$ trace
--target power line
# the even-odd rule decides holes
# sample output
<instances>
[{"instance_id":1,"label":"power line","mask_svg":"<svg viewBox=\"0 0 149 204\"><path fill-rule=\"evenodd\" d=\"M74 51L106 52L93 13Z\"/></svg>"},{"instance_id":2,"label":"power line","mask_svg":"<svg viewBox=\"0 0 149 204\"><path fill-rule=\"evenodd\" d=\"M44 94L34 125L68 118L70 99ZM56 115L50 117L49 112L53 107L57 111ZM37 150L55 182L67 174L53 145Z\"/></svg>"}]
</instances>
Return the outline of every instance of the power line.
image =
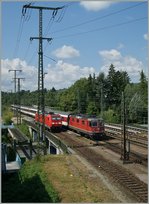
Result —
<instances>
[{"instance_id":1,"label":"power line","mask_svg":"<svg viewBox=\"0 0 149 204\"><path fill-rule=\"evenodd\" d=\"M57 63L57 61L52 58L45 55L42 55L47 58L48 58Z\"/></svg>"},{"instance_id":2,"label":"power line","mask_svg":"<svg viewBox=\"0 0 149 204\"><path fill-rule=\"evenodd\" d=\"M24 21L23 15L21 15L19 26L19 28L17 38L15 47L13 55L13 59L14 58L15 54L16 56L18 51L21 38L23 29Z\"/></svg>"},{"instance_id":3,"label":"power line","mask_svg":"<svg viewBox=\"0 0 149 204\"><path fill-rule=\"evenodd\" d=\"M127 7L115 12L112 12L103 16L100 16L96 18L83 22L78 24L67 27L56 31L52 32L52 34L63 31L75 28L83 25L97 21L111 16L114 15L116 15L117 14L125 11L136 7L141 5L145 3L148 3L146 2L142 2L137 4L136 4L132 6Z\"/></svg>"},{"instance_id":4,"label":"power line","mask_svg":"<svg viewBox=\"0 0 149 204\"><path fill-rule=\"evenodd\" d=\"M88 31L77 33L72 34L58 37L53 38L55 39L66 38L75 36L80 35L88 34L89 33L99 31L108 29L112 28L117 27L128 24L139 21L147 19L147 16L144 17L140 18L139 18L129 21L124 22L122 23L114 24L109 26L105 26L100 28L93 29Z\"/></svg>"}]
</instances>

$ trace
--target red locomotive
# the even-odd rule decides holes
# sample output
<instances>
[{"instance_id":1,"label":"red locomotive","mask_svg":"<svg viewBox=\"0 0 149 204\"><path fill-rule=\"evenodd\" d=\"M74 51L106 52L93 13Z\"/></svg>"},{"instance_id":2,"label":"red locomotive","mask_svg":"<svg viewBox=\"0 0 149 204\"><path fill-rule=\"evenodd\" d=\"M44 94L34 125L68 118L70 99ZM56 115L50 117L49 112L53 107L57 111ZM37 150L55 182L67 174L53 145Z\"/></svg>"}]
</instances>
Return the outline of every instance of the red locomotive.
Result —
<instances>
[{"instance_id":1,"label":"red locomotive","mask_svg":"<svg viewBox=\"0 0 149 204\"><path fill-rule=\"evenodd\" d=\"M82 135L89 137L93 139L97 140L101 139L99 138L104 135L104 123L102 119L94 116L85 115L81 114L64 114L58 113L61 115L62 119L62 125L71 129L74 130Z\"/></svg>"},{"instance_id":2,"label":"red locomotive","mask_svg":"<svg viewBox=\"0 0 149 204\"><path fill-rule=\"evenodd\" d=\"M52 112L48 113L45 113L44 116L45 123L45 127L51 130L51 131L58 130L60 131L62 126L62 119L60 115L59 114L55 114ZM43 122L42 115L40 112L38 116L38 114L36 111L35 118L35 122L39 122L41 123Z\"/></svg>"}]
</instances>

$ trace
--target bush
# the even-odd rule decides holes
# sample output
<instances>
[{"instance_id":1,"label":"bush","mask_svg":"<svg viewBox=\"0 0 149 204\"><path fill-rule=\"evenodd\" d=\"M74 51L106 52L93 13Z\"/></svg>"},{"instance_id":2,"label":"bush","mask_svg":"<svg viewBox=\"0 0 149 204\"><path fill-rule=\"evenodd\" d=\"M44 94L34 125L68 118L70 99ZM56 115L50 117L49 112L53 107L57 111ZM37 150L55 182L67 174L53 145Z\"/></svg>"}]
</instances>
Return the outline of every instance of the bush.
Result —
<instances>
[{"instance_id":1,"label":"bush","mask_svg":"<svg viewBox=\"0 0 149 204\"><path fill-rule=\"evenodd\" d=\"M118 123L119 122L119 118L117 114L111 109L108 109L108 111L106 111L103 113L103 117L106 122L111 123Z\"/></svg>"}]
</instances>

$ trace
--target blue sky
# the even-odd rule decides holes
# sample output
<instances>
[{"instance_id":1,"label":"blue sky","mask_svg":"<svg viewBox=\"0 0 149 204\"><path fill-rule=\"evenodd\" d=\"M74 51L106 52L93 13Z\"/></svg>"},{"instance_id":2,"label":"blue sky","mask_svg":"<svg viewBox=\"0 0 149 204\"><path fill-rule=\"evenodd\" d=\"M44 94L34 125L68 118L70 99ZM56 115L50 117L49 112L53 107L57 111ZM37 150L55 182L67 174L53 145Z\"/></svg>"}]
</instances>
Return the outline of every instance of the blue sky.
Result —
<instances>
[{"instance_id":1,"label":"blue sky","mask_svg":"<svg viewBox=\"0 0 149 204\"><path fill-rule=\"evenodd\" d=\"M70 87L76 80L82 77L87 77L95 72L96 76L101 72L108 73L109 66L112 62L117 70L124 70L128 72L132 82L138 82L139 78L139 72L143 69L147 76L147 32L148 28L147 15L147 2L135 1L118 2L110 1L78 1L74 2L66 1L61 2L57 1L55 2L50 1L46 2L34 2L33 6L61 7L65 5L65 9L59 11L53 21L51 11L43 11L43 37L49 37L54 39L48 44L45 40L43 41L44 55L44 72L48 74L45 75L45 87L50 90L53 86L57 89ZM37 90L37 84L38 50L38 40L34 40L30 43L30 37L38 37L38 10L27 9L25 16L22 16L22 6L30 2L6 2L4 0L1 4L2 28L2 81L1 86L2 90L7 91L13 90L12 78L14 77L13 72L8 72L9 69L22 69L22 73L17 73L17 77L25 77L25 81L22 82L21 89L30 90Z\"/></svg>"}]
</instances>

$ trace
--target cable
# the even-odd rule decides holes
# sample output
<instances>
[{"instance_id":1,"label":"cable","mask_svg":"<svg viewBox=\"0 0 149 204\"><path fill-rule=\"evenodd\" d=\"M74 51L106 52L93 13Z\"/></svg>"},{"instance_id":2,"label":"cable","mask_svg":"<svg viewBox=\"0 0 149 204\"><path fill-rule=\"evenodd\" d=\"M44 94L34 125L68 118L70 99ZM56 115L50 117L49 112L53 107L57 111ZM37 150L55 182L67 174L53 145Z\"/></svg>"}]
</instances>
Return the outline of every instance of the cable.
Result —
<instances>
[{"instance_id":1,"label":"cable","mask_svg":"<svg viewBox=\"0 0 149 204\"><path fill-rule=\"evenodd\" d=\"M58 62L54 59L45 55L42 55L45 57L50 59L56 63Z\"/></svg>"},{"instance_id":2,"label":"cable","mask_svg":"<svg viewBox=\"0 0 149 204\"><path fill-rule=\"evenodd\" d=\"M13 57L14 58L15 54L16 56L18 51L21 38L23 29L24 21L23 15L21 15L19 26L19 28L17 38L16 45L14 50Z\"/></svg>"},{"instance_id":3,"label":"cable","mask_svg":"<svg viewBox=\"0 0 149 204\"><path fill-rule=\"evenodd\" d=\"M58 39L72 37L74 36L87 34L93 32L99 31L111 28L117 27L131 23L147 19L146 15L145 17L140 18L129 21L128 21L121 23L115 24L108 26L103 27L94 29L88 31L77 33L64 36L56 37L53 39Z\"/></svg>"},{"instance_id":4,"label":"cable","mask_svg":"<svg viewBox=\"0 0 149 204\"><path fill-rule=\"evenodd\" d=\"M29 54L29 53L31 42L29 40L29 43L27 47L27 50L26 51L23 59L26 59L28 54Z\"/></svg>"},{"instance_id":5,"label":"cable","mask_svg":"<svg viewBox=\"0 0 149 204\"><path fill-rule=\"evenodd\" d=\"M145 3L148 3L146 2L142 2L137 4L136 5L121 9L121 10L114 12L111 13L106 15L95 18L88 21L82 22L82 23L67 27L53 32L51 33L55 33L63 31L74 28L81 26L86 24L91 23L95 21L100 20L107 17L120 13L125 11L136 7L141 5Z\"/></svg>"},{"instance_id":6,"label":"cable","mask_svg":"<svg viewBox=\"0 0 149 204\"><path fill-rule=\"evenodd\" d=\"M23 9L22 8L22 13L20 21L19 26L18 34L16 44L13 55L13 59L15 55L17 55L19 48L20 42L22 35L24 23L25 21L29 21L29 20L31 16L32 11L28 11L26 16L25 17L26 12L26 8L25 10ZM31 2L30 4L35 4Z\"/></svg>"}]
</instances>

